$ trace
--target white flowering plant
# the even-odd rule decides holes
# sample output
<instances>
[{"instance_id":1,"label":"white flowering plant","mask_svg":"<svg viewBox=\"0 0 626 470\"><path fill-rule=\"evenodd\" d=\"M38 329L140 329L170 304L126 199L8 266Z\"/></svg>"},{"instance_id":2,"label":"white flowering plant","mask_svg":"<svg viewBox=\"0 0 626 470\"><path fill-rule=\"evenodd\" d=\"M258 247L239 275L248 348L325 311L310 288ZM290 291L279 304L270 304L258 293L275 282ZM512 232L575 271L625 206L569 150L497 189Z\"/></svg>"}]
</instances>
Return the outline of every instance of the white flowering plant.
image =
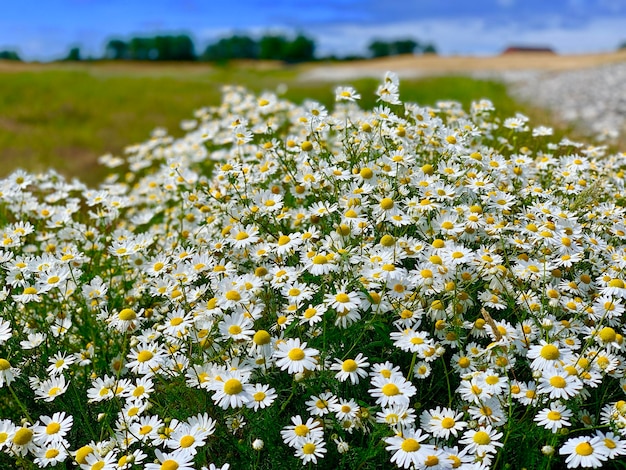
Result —
<instances>
[{"instance_id":1,"label":"white flowering plant","mask_svg":"<svg viewBox=\"0 0 626 470\"><path fill-rule=\"evenodd\" d=\"M548 127L531 128L522 114L500 121L490 101L475 101L467 111L452 101L426 107L400 101L398 77L389 72L378 91L380 103L372 111L358 108L359 93L351 87L338 88L333 111L312 100L297 105L269 92L258 97L238 87L226 87L220 106L201 108L185 124L186 135L175 139L158 129L147 142L129 147L124 158L103 156L102 163L119 169L96 190L51 171L37 176L19 170L0 182L0 346L0 461L3 467L109 469L311 468L505 468L597 467L617 462L626 452L626 392L623 315L626 295L626 203L624 183L626 155L552 136Z\"/></svg>"}]
</instances>

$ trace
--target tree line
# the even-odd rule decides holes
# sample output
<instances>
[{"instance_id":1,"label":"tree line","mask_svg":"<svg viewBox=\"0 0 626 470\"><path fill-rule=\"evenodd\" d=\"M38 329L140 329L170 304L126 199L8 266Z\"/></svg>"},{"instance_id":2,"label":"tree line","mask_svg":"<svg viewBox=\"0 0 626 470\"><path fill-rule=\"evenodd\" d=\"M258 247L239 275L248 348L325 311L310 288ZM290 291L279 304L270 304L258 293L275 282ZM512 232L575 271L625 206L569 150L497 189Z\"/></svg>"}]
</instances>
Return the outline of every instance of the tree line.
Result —
<instances>
[{"instance_id":1,"label":"tree line","mask_svg":"<svg viewBox=\"0 0 626 470\"><path fill-rule=\"evenodd\" d=\"M68 53L62 60L69 61L95 60L175 61L201 61L224 62L243 59L254 60L274 60L295 63L319 60L350 60L389 56L401 54L428 53L436 53L436 47L430 43L421 43L411 38L407 38L390 41L374 40L368 46L369 55L334 56L316 57L316 45L313 39L300 33L292 37L281 34L266 34L257 39L244 34L237 34L219 39L207 45L203 52L198 52L192 39L187 35L161 35L141 37L133 37L128 40L112 39L107 42L103 56L98 58L83 57L79 47L72 47ZM0 51L0 59L11 60L21 60L15 51Z\"/></svg>"}]
</instances>

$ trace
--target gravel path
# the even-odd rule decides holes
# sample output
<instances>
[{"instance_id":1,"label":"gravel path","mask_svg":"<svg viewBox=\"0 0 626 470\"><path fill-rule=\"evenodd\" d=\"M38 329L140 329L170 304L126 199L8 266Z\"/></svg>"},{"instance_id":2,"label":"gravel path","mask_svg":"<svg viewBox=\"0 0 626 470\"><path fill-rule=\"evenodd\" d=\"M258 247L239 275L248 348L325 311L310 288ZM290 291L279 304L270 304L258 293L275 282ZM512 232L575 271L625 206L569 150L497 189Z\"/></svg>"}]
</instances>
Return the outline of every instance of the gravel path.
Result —
<instances>
[{"instance_id":1,"label":"gravel path","mask_svg":"<svg viewBox=\"0 0 626 470\"><path fill-rule=\"evenodd\" d=\"M622 136L626 136L626 62L585 69L560 72L508 73L501 74L499 78L508 83L511 94L518 99L553 111L558 117L579 127L583 130L589 129L591 133L601 138Z\"/></svg>"}]
</instances>

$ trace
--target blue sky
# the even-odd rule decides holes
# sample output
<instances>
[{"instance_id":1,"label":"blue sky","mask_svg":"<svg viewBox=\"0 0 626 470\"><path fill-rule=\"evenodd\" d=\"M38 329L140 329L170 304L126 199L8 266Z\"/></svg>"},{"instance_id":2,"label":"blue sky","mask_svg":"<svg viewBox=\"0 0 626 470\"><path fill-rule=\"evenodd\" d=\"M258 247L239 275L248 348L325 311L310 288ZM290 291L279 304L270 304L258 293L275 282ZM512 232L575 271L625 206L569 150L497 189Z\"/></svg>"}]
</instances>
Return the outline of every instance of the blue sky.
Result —
<instances>
[{"instance_id":1,"label":"blue sky","mask_svg":"<svg viewBox=\"0 0 626 470\"><path fill-rule=\"evenodd\" d=\"M187 33L193 37L199 50L218 38L237 32L259 35L272 31L290 32L301 31L315 40L320 54L364 54L371 39L395 39L409 37L422 41L433 42L443 55L464 54L482 55L497 54L508 45L550 46L561 53L576 53L610 51L626 40L626 0L312 0L237 0L230 2L222 0L24 0L3 2L0 18L0 49L16 49L25 60L48 60L63 57L71 46L82 46L83 55L102 56L106 41L112 37L127 39L135 35Z\"/></svg>"}]
</instances>

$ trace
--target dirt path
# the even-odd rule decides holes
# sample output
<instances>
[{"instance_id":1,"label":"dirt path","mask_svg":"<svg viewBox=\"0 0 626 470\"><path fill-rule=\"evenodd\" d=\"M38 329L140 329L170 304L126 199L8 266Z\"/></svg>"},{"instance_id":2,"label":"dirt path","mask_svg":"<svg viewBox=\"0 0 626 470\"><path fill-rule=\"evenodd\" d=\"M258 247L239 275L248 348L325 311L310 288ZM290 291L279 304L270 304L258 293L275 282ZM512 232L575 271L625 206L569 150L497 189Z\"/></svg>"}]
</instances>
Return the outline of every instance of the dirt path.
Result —
<instances>
[{"instance_id":1,"label":"dirt path","mask_svg":"<svg viewBox=\"0 0 626 470\"><path fill-rule=\"evenodd\" d=\"M380 77L386 70L392 70L402 77L416 77L432 75L453 74L482 74L529 71L538 72L556 72L588 68L597 66L626 61L626 50L617 52L596 54L574 55L560 55L541 53L520 53L486 57L450 56L446 57L429 55L421 56L398 56L372 60L320 65L314 64L305 67L299 77L303 80L345 80L366 77Z\"/></svg>"}]
</instances>

